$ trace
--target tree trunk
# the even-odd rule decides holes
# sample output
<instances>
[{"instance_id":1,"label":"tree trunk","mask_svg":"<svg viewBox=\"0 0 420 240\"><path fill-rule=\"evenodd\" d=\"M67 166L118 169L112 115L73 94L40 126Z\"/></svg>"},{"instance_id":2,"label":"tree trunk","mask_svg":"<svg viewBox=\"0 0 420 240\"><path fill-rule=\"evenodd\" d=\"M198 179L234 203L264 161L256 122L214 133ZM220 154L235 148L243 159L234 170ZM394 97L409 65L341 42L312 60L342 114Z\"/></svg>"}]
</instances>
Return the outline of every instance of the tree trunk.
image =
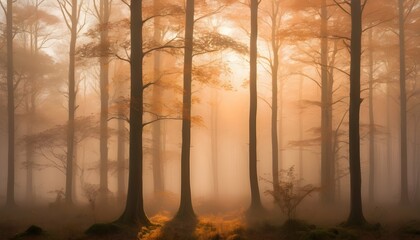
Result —
<instances>
[{"instance_id":1,"label":"tree trunk","mask_svg":"<svg viewBox=\"0 0 420 240\"><path fill-rule=\"evenodd\" d=\"M302 142L303 140L303 78L301 77L299 81L299 142ZM302 186L303 177L304 173L303 156L303 147L301 143L299 146L298 152L299 150L299 179L302 180L298 182L302 185L299 186Z\"/></svg>"},{"instance_id":2,"label":"tree trunk","mask_svg":"<svg viewBox=\"0 0 420 240\"><path fill-rule=\"evenodd\" d=\"M408 189L407 166L407 112L406 79L406 75L405 52L405 44L404 9L404 0L398 0L399 12L399 35L400 57L400 131L401 141L400 145L401 169L401 195L400 204L404 205L408 204L409 200L408 195Z\"/></svg>"},{"instance_id":3,"label":"tree trunk","mask_svg":"<svg viewBox=\"0 0 420 240\"><path fill-rule=\"evenodd\" d=\"M273 188L274 192L279 192L279 152L278 129L278 80L279 58L279 52L280 46L277 34L278 28L277 23L279 15L279 1L272 1L271 34L271 45L273 56L271 67L272 93L272 109L271 126L272 160L272 174Z\"/></svg>"},{"instance_id":4,"label":"tree trunk","mask_svg":"<svg viewBox=\"0 0 420 240\"><path fill-rule=\"evenodd\" d=\"M183 91L184 89L183 97L182 132L181 168L181 197L180 206L176 216L177 219L193 220L196 218L192 205L190 181L190 163L191 129L191 96L192 64L193 42L194 16L194 0L186 0L186 14L185 37L184 67Z\"/></svg>"},{"instance_id":5,"label":"tree trunk","mask_svg":"<svg viewBox=\"0 0 420 240\"><path fill-rule=\"evenodd\" d=\"M361 100L360 97L360 72L361 50L361 36L362 32L361 27L362 23L361 14L362 13L360 0L351 0L351 21L352 25L351 36L351 54L350 77L350 95L349 118L349 154L350 176L350 213L346 223L349 225L363 225L365 222L362 209L361 186L360 146L359 117Z\"/></svg>"},{"instance_id":6,"label":"tree trunk","mask_svg":"<svg viewBox=\"0 0 420 240\"><path fill-rule=\"evenodd\" d=\"M375 132L373 106L373 64L374 64L373 59L372 28L369 31L369 57L368 55L369 61L369 199L370 203L374 203L374 197L375 177L375 145L374 147L375 141Z\"/></svg>"},{"instance_id":7,"label":"tree trunk","mask_svg":"<svg viewBox=\"0 0 420 240\"><path fill-rule=\"evenodd\" d=\"M130 93L130 119L129 154L129 174L127 198L125 210L119 219L120 222L131 225L150 225L150 222L144 211L143 192L143 121L142 117L143 109L143 53L142 49L143 41L142 26L143 28L142 17L142 0L131 0L130 9L130 18L131 22L130 29L131 34L130 38L131 44L131 65L130 70L131 74L130 79L131 84Z\"/></svg>"},{"instance_id":8,"label":"tree trunk","mask_svg":"<svg viewBox=\"0 0 420 240\"><path fill-rule=\"evenodd\" d=\"M256 132L257 110L257 47L258 25L258 0L251 0L251 25L250 48L250 104L249 127L249 169L250 179L251 199L251 203L250 207L248 211L252 214L260 211L263 209L260 197L258 182L257 159L257 136Z\"/></svg>"},{"instance_id":9,"label":"tree trunk","mask_svg":"<svg viewBox=\"0 0 420 240\"><path fill-rule=\"evenodd\" d=\"M219 187L218 164L218 94L217 89L212 89L211 94L212 98L211 105L211 156L212 168L213 190L214 196L218 201L219 197Z\"/></svg>"},{"instance_id":10,"label":"tree trunk","mask_svg":"<svg viewBox=\"0 0 420 240\"><path fill-rule=\"evenodd\" d=\"M153 140L153 170L154 190L155 196L159 201L161 199L159 195L164 191L163 169L162 163L161 148L161 121L156 121L158 122L153 123L153 132L152 136ZM157 114L161 114L160 108L161 100L161 91L158 84L161 72L161 55L159 51L154 51L154 64L153 68L154 74L154 80L155 84L153 86L153 102L154 112ZM156 43L160 43L162 36L162 32L160 28L160 17L154 19L154 34L153 38ZM158 13L160 6L160 0L154 0L154 8L155 14L159 14Z\"/></svg>"},{"instance_id":11,"label":"tree trunk","mask_svg":"<svg viewBox=\"0 0 420 240\"><path fill-rule=\"evenodd\" d=\"M102 196L106 198L106 195L108 191L108 134L108 112L109 90L109 65L108 48L109 42L108 35L109 7L109 0L100 0L100 17L99 15L100 22L100 37L101 55L99 60L100 62L100 98L101 102L100 123L100 182L99 191L103 194Z\"/></svg>"},{"instance_id":12,"label":"tree trunk","mask_svg":"<svg viewBox=\"0 0 420 240\"><path fill-rule=\"evenodd\" d=\"M322 0L321 7L321 84L322 88L321 101L321 187L322 185L321 198L322 202L329 204L334 201L334 174L332 165L334 164L332 156L333 152L332 147L332 97L332 86L331 79L329 79L328 68L328 25L327 27L328 16L326 0Z\"/></svg>"},{"instance_id":13,"label":"tree trunk","mask_svg":"<svg viewBox=\"0 0 420 240\"><path fill-rule=\"evenodd\" d=\"M122 202L124 198L126 190L125 183L125 128L125 120L121 119L118 119L118 126L117 147L117 163L118 167L117 172L117 194L119 202ZM122 101L118 103L118 116L121 117L124 115L123 107L123 101Z\"/></svg>"},{"instance_id":14,"label":"tree trunk","mask_svg":"<svg viewBox=\"0 0 420 240\"><path fill-rule=\"evenodd\" d=\"M15 199L14 197L15 191L14 187L15 183L15 148L14 150L15 142L15 115L14 92L14 77L13 54L13 15L12 0L7 0L6 24L7 50L7 81L8 103L8 166L7 189L7 194L6 205L9 207L15 205Z\"/></svg>"},{"instance_id":15,"label":"tree trunk","mask_svg":"<svg viewBox=\"0 0 420 240\"><path fill-rule=\"evenodd\" d=\"M72 197L73 195L72 191L73 179L73 168L75 127L76 96L75 69L75 55L77 34L78 10L78 5L77 0L72 0L71 13L71 34L69 56L68 86L68 116L67 139L67 148L66 171L66 181L65 196L67 204L72 205L73 201Z\"/></svg>"}]
</instances>

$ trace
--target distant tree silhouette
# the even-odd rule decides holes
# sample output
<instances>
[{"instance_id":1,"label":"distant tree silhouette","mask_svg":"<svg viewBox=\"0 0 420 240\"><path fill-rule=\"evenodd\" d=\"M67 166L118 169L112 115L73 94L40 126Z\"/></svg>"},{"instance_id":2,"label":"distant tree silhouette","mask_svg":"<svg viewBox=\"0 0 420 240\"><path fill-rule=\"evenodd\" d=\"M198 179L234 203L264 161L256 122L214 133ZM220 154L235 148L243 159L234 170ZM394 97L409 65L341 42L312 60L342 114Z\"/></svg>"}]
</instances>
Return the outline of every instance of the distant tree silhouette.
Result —
<instances>
[{"instance_id":1,"label":"distant tree silhouette","mask_svg":"<svg viewBox=\"0 0 420 240\"><path fill-rule=\"evenodd\" d=\"M8 110L8 169L7 186L7 190L6 205L11 206L15 205L15 139L15 113L14 92L15 86L14 81L13 48L13 0L7 0L6 21L6 27L7 49L7 84L8 102L7 106Z\"/></svg>"}]
</instances>

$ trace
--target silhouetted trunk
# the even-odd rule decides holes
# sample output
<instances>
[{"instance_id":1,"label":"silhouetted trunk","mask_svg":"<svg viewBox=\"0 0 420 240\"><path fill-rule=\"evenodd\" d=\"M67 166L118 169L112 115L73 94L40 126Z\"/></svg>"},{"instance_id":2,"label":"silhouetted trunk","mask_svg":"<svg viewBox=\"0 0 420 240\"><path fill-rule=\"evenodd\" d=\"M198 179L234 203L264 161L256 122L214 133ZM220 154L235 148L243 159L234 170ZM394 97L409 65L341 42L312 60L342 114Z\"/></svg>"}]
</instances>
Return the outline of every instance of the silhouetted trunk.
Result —
<instances>
[{"instance_id":1,"label":"silhouetted trunk","mask_svg":"<svg viewBox=\"0 0 420 240\"><path fill-rule=\"evenodd\" d=\"M218 164L218 93L216 89L212 89L211 96L212 96L211 105L211 156L212 168L213 190L214 196L217 200L219 197L219 187Z\"/></svg>"},{"instance_id":2,"label":"silhouetted trunk","mask_svg":"<svg viewBox=\"0 0 420 240\"><path fill-rule=\"evenodd\" d=\"M102 194L106 194L109 190L108 189L108 125L108 112L109 90L109 60L108 53L109 41L108 36L109 8L109 0L101 0L99 9L100 13L99 20L100 18L100 41L101 53L99 61L100 61L100 99L101 103L100 122L100 183L99 190Z\"/></svg>"},{"instance_id":3,"label":"silhouetted trunk","mask_svg":"<svg viewBox=\"0 0 420 240\"><path fill-rule=\"evenodd\" d=\"M369 62L369 200L372 204L374 201L375 175L375 145L374 147L375 141L375 132L373 106L373 64L374 64L373 59L373 55L372 32L372 28L369 31L369 50L368 54Z\"/></svg>"},{"instance_id":4,"label":"silhouetted trunk","mask_svg":"<svg viewBox=\"0 0 420 240\"><path fill-rule=\"evenodd\" d=\"M251 203L249 211L252 212L261 211L263 207L262 208L258 183L257 158L257 136L256 132L257 110L257 47L258 25L258 0L251 0L251 4L250 8L251 14L251 25L250 48L250 104L249 127L249 169L250 179L251 199Z\"/></svg>"},{"instance_id":5,"label":"silhouetted trunk","mask_svg":"<svg viewBox=\"0 0 420 240\"><path fill-rule=\"evenodd\" d=\"M14 77L13 54L13 10L12 6L13 2L12 0L7 0L6 25L7 49L7 81L8 103L7 102L8 110L8 166L7 189L7 194L6 205L10 207L11 206L15 205L15 199L14 197L15 191L14 187L15 183L15 147L15 115L14 92Z\"/></svg>"},{"instance_id":6,"label":"silhouetted trunk","mask_svg":"<svg viewBox=\"0 0 420 240\"><path fill-rule=\"evenodd\" d=\"M66 184L65 193L66 203L71 205L73 202L72 196L73 196L72 190L73 180L73 167L74 143L75 127L76 95L75 72L75 53L77 34L77 25L78 5L77 0L72 0L71 13L71 23L70 28L71 34L69 56L68 84L68 116L67 139L67 145L66 168Z\"/></svg>"},{"instance_id":7,"label":"silhouetted trunk","mask_svg":"<svg viewBox=\"0 0 420 240\"><path fill-rule=\"evenodd\" d=\"M122 202L125 196L126 189L125 182L125 137L126 139L125 130L125 120L121 119L118 119L118 124L117 147L117 195L120 203L121 202ZM121 118L124 114L124 110L123 112L124 105L123 101L119 101L121 102L118 102L118 116Z\"/></svg>"},{"instance_id":8,"label":"silhouetted trunk","mask_svg":"<svg viewBox=\"0 0 420 240\"><path fill-rule=\"evenodd\" d=\"M194 15L194 0L186 0L186 14L185 37L184 63L183 94L183 101L182 124L182 138L181 161L181 197L179 209L176 215L176 218L188 220L192 220L196 218L192 205L190 179L190 158L191 136L191 97L192 65L193 43Z\"/></svg>"},{"instance_id":9,"label":"silhouetted trunk","mask_svg":"<svg viewBox=\"0 0 420 240\"><path fill-rule=\"evenodd\" d=\"M301 77L299 81L299 142L302 142L303 140L303 77ZM299 150L298 148L299 154L299 176L300 180L303 180L304 169L303 166L303 145L301 144L299 144ZM301 187L302 185L302 181L299 181L300 185Z\"/></svg>"},{"instance_id":10,"label":"silhouetted trunk","mask_svg":"<svg viewBox=\"0 0 420 240\"><path fill-rule=\"evenodd\" d=\"M26 200L28 204L32 204L34 200L33 187L33 178L34 156L35 152L34 143L31 141L26 141L25 145L26 161ZM33 134L33 130L35 118L35 110L36 112L35 105L35 89L33 85L36 80L35 76L32 74L29 78L31 82L26 84L30 85L26 91L27 96L26 97L25 110L27 115L26 120L26 133L29 137ZM32 56L36 56L37 54L31 47L31 52Z\"/></svg>"},{"instance_id":11,"label":"silhouetted trunk","mask_svg":"<svg viewBox=\"0 0 420 240\"><path fill-rule=\"evenodd\" d=\"M387 179L386 183L389 187L392 183L392 170L391 172L392 167L393 153L392 148L393 150L392 141L392 136L391 131L392 133L391 122L391 87L392 81L393 80L389 79L386 84L386 126L387 130L386 141L386 146L387 150L386 155L386 162Z\"/></svg>"},{"instance_id":12,"label":"silhouetted trunk","mask_svg":"<svg viewBox=\"0 0 420 240\"><path fill-rule=\"evenodd\" d=\"M406 80L405 47L405 29L404 23L405 19L404 12L404 0L399 0L398 4L399 8L399 35L400 57L400 134L401 134L400 138L401 144L400 142L401 173L401 197L400 201L402 205L406 205L409 201L408 196L408 189L407 166L407 111Z\"/></svg>"},{"instance_id":13,"label":"silhouetted trunk","mask_svg":"<svg viewBox=\"0 0 420 240\"><path fill-rule=\"evenodd\" d=\"M278 131L278 80L279 58L279 54L280 44L279 39L277 35L278 28L277 23L279 15L279 1L273 1L272 4L271 29L271 46L273 54L272 58L271 67L272 93L272 102L271 131L272 155L272 164L273 188L274 192L279 192L279 154Z\"/></svg>"},{"instance_id":14,"label":"silhouetted trunk","mask_svg":"<svg viewBox=\"0 0 420 240\"><path fill-rule=\"evenodd\" d=\"M332 146L332 81L329 77L328 70L328 30L327 28L328 16L326 0L322 0L321 5L321 84L322 88L321 101L321 184L322 188L321 195L321 199L323 203L332 203L334 200L334 175L333 166L334 162L332 157L333 153Z\"/></svg>"},{"instance_id":15,"label":"silhouetted trunk","mask_svg":"<svg viewBox=\"0 0 420 240\"><path fill-rule=\"evenodd\" d=\"M162 171L163 165L162 167L161 144L161 121L156 121L158 122L153 123L153 132L152 136L153 140L153 168L154 192L159 201L160 198L158 195L164 191L164 183ZM160 77L161 71L160 63L161 59L160 57L161 55L159 51L154 51L154 63L153 67L154 75L153 95L153 99L154 111L156 114L160 114L161 92L157 83ZM156 43L161 43L162 33L160 27L159 16L154 19L154 34L153 38ZM160 0L154 0L154 8L155 14L159 14L158 13L160 6Z\"/></svg>"},{"instance_id":16,"label":"silhouetted trunk","mask_svg":"<svg viewBox=\"0 0 420 240\"><path fill-rule=\"evenodd\" d=\"M360 72L361 50L361 36L362 32L361 28L362 22L361 15L362 13L360 0L351 0L351 24L352 28L351 33L351 47L350 82L350 95L349 118L349 154L350 176L350 213L347 222L348 225L363 225L365 222L362 209L361 186L360 146L359 117L361 100L360 97Z\"/></svg>"},{"instance_id":17,"label":"silhouetted trunk","mask_svg":"<svg viewBox=\"0 0 420 240\"><path fill-rule=\"evenodd\" d=\"M143 41L142 27L143 29L142 16L142 0L131 0L130 9L130 18L131 22L130 27L131 56L130 77L131 86L130 91L130 115L129 158L129 167L128 186L127 199L125 209L118 221L131 225L139 224L144 225L150 225L150 222L144 211L143 190L143 121L142 117L143 109L143 53L142 49Z\"/></svg>"}]
</instances>

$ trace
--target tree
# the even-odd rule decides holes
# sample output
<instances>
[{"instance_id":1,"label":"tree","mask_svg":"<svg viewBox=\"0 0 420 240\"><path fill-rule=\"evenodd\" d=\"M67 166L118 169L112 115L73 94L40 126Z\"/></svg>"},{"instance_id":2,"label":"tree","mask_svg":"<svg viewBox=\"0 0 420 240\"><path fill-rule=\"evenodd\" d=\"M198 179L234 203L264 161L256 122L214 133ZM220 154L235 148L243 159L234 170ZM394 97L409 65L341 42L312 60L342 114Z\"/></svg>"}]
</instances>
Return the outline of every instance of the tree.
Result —
<instances>
[{"instance_id":1,"label":"tree","mask_svg":"<svg viewBox=\"0 0 420 240\"><path fill-rule=\"evenodd\" d=\"M52 33L51 28L60 21L57 17L46 12L42 7L46 0L34 0L22 5L17 5L14 11L15 19L14 19L18 37L21 41L16 43L19 48L15 48L15 70L22 78L21 84L23 84L22 90L22 94L24 98L24 108L26 131L26 135L32 135L38 125L38 105L41 103L40 98L41 92L48 89L46 84L50 84L53 71L53 62L50 56L46 54L42 51L48 41L52 40ZM29 204L33 203L34 199L33 186L34 185L33 170L35 163L35 150L32 142L25 142L25 153L26 183L26 199Z\"/></svg>"},{"instance_id":2,"label":"tree","mask_svg":"<svg viewBox=\"0 0 420 240\"><path fill-rule=\"evenodd\" d=\"M153 126L153 179L155 195L161 194L164 190L163 167L161 149L162 151L162 140L161 121L156 121ZM155 51L153 56L154 60L153 65L153 77L155 83L153 87L153 109L156 114L160 114L161 98L161 91L160 86L156 84L159 80L161 74L161 55L160 51ZM153 38L156 43L161 43L162 33L159 16L154 18ZM157 15L161 4L159 0L154 0L153 5L154 11Z\"/></svg>"},{"instance_id":3,"label":"tree","mask_svg":"<svg viewBox=\"0 0 420 240\"><path fill-rule=\"evenodd\" d=\"M99 5L99 10L96 6L96 1L94 1L95 7L99 21L100 29L100 46L101 54L99 59L100 65L100 91L101 101L100 124L100 137L99 141L100 149L100 185L99 190L102 194L106 194L109 190L108 189L108 121L108 112L109 90L109 63L108 50L109 46L108 31L108 24L110 16L110 0L100 0Z\"/></svg>"},{"instance_id":4,"label":"tree","mask_svg":"<svg viewBox=\"0 0 420 240\"><path fill-rule=\"evenodd\" d=\"M182 136L181 159L181 199L179 208L175 218L186 220L194 220L196 217L192 205L190 179L190 158L191 136L191 110L192 80L192 74L193 42L194 18L194 0L186 0L186 12L185 37L184 58L183 93L182 116Z\"/></svg>"},{"instance_id":5,"label":"tree","mask_svg":"<svg viewBox=\"0 0 420 240\"><path fill-rule=\"evenodd\" d=\"M369 87L369 201L372 203L374 200L375 174L375 132L373 104L373 84L374 80L373 75L373 67L374 63L373 58L373 31L371 28L369 31L368 38L369 50L368 54L369 66L369 83L368 81Z\"/></svg>"},{"instance_id":6,"label":"tree","mask_svg":"<svg viewBox=\"0 0 420 240\"><path fill-rule=\"evenodd\" d=\"M401 196L400 201L403 206L409 202L408 195L408 184L407 157L407 105L406 82L406 73L405 50L405 29L404 25L405 19L404 0L398 0L399 20L399 33L400 67L400 74L399 78L400 82L400 132L400 142L401 174Z\"/></svg>"},{"instance_id":7,"label":"tree","mask_svg":"<svg viewBox=\"0 0 420 240\"><path fill-rule=\"evenodd\" d=\"M14 92L15 86L14 82L13 49L13 0L7 0L6 21L7 52L7 76L8 108L8 166L7 189L7 196L6 205L10 207L11 206L15 205L15 200L14 196L15 192L15 130L15 113Z\"/></svg>"},{"instance_id":8,"label":"tree","mask_svg":"<svg viewBox=\"0 0 420 240\"><path fill-rule=\"evenodd\" d=\"M362 19L362 8L360 0L351 0L351 40L350 49L351 53L350 74L350 95L349 118L349 154L350 176L350 213L347 221L347 225L355 225L359 226L365 224L362 208L361 185L360 147L360 131L359 126L361 97L360 99L360 73L361 51ZM363 7L366 3L366 0L363 4Z\"/></svg>"},{"instance_id":9,"label":"tree","mask_svg":"<svg viewBox=\"0 0 420 240\"><path fill-rule=\"evenodd\" d=\"M257 110L257 47L258 25L258 0L251 0L250 10L251 12L251 18L250 55L250 104L249 127L249 171L250 177L251 199L251 204L249 210L250 214L262 211L263 208L261 201L258 183L257 160L257 136L256 132Z\"/></svg>"},{"instance_id":10,"label":"tree","mask_svg":"<svg viewBox=\"0 0 420 240\"><path fill-rule=\"evenodd\" d=\"M130 9L130 21L131 19L130 30L131 55L130 62L130 81L131 85L130 90L130 105L129 124L130 128L129 139L129 165L128 188L126 204L125 209L118 221L127 224L134 225L132 224L150 225L150 222L144 210L143 189L143 117L143 92L144 88L143 79L143 35L142 30L143 26L142 11L142 0L131 0Z\"/></svg>"},{"instance_id":11,"label":"tree","mask_svg":"<svg viewBox=\"0 0 420 240\"><path fill-rule=\"evenodd\" d=\"M76 61L75 62L76 44L77 36L84 25L79 26L79 19L80 19L83 0L78 3L78 0L66 1L68 0L57 0L59 4L61 12L65 21L66 25L70 32L69 60L68 75L68 121L67 136L66 177L65 198L67 204L73 204L72 194L73 176L73 170L74 150L75 140L74 142L75 128L76 99L77 92L76 87L76 71L75 67Z\"/></svg>"},{"instance_id":12,"label":"tree","mask_svg":"<svg viewBox=\"0 0 420 240\"><path fill-rule=\"evenodd\" d=\"M321 198L324 203L332 203L334 200L335 179L334 181L334 162L332 145L332 106L333 84L329 74L328 53L328 13L326 0L321 0L321 30L320 28L321 42L321 184L322 188L321 193Z\"/></svg>"}]
</instances>

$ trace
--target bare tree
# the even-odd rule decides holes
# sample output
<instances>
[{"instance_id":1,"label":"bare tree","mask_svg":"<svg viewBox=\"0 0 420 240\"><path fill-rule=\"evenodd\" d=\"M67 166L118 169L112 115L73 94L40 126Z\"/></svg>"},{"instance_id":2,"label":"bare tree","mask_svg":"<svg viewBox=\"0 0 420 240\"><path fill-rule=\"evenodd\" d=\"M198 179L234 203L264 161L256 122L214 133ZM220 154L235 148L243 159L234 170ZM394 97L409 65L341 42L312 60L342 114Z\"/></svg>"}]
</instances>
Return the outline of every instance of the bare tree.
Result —
<instances>
[{"instance_id":1,"label":"bare tree","mask_svg":"<svg viewBox=\"0 0 420 240\"><path fill-rule=\"evenodd\" d=\"M76 99L77 92L76 87L76 78L75 59L77 35L83 27L83 23L80 26L79 22L81 15L83 0L77 1L79 0L57 0L66 25L70 32L69 60L68 81L68 117L67 142L66 165L67 163L66 172L66 182L65 195L67 204L73 204L72 194L73 174L74 147L75 143L74 138L75 127Z\"/></svg>"}]
</instances>

